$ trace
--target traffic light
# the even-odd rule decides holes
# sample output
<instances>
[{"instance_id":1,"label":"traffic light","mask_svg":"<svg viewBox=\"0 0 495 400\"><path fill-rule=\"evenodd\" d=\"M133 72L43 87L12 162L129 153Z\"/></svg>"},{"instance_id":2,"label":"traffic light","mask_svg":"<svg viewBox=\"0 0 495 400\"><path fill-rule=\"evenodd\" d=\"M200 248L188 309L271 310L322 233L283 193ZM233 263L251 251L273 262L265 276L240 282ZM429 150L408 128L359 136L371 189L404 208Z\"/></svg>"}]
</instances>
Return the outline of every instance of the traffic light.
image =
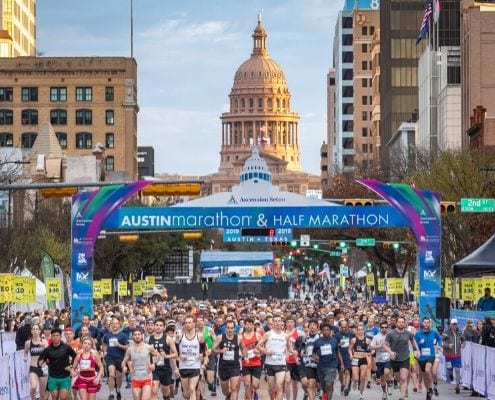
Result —
<instances>
[{"instance_id":1,"label":"traffic light","mask_svg":"<svg viewBox=\"0 0 495 400\"><path fill-rule=\"evenodd\" d=\"M392 249L396 251L400 248L400 243L391 241L386 241L384 242L383 243L383 248L386 249Z\"/></svg>"},{"instance_id":2,"label":"traffic light","mask_svg":"<svg viewBox=\"0 0 495 400\"><path fill-rule=\"evenodd\" d=\"M149 184L142 189L142 194L146 196L198 196L201 192L201 185L198 181L198 183L169 183Z\"/></svg>"},{"instance_id":3,"label":"traffic light","mask_svg":"<svg viewBox=\"0 0 495 400\"><path fill-rule=\"evenodd\" d=\"M441 202L440 205L441 210L441 214L448 214L456 212L457 204L456 202Z\"/></svg>"},{"instance_id":4,"label":"traffic light","mask_svg":"<svg viewBox=\"0 0 495 400\"><path fill-rule=\"evenodd\" d=\"M347 247L347 243L345 241L341 241L339 244L339 247L342 248L342 249Z\"/></svg>"},{"instance_id":5,"label":"traffic light","mask_svg":"<svg viewBox=\"0 0 495 400\"><path fill-rule=\"evenodd\" d=\"M43 198L58 197L70 197L74 194L78 192L78 188L76 187L55 187L53 188L46 188L40 189L41 195Z\"/></svg>"},{"instance_id":6,"label":"traffic light","mask_svg":"<svg viewBox=\"0 0 495 400\"><path fill-rule=\"evenodd\" d=\"M368 268L371 268L372 267L372 263L368 261L366 264L367 269Z\"/></svg>"},{"instance_id":7,"label":"traffic light","mask_svg":"<svg viewBox=\"0 0 495 400\"><path fill-rule=\"evenodd\" d=\"M290 242L286 241L273 241L271 242L272 246L277 247L286 246L290 245Z\"/></svg>"},{"instance_id":8,"label":"traffic light","mask_svg":"<svg viewBox=\"0 0 495 400\"><path fill-rule=\"evenodd\" d=\"M314 244L313 245L313 249L318 250L319 249L319 245L320 244L316 243Z\"/></svg>"},{"instance_id":9,"label":"traffic light","mask_svg":"<svg viewBox=\"0 0 495 400\"><path fill-rule=\"evenodd\" d=\"M370 199L345 199L344 201L344 205L347 206L373 206L374 204L374 200Z\"/></svg>"},{"instance_id":10,"label":"traffic light","mask_svg":"<svg viewBox=\"0 0 495 400\"><path fill-rule=\"evenodd\" d=\"M292 240L290 243L291 247L297 247L297 240Z\"/></svg>"},{"instance_id":11,"label":"traffic light","mask_svg":"<svg viewBox=\"0 0 495 400\"><path fill-rule=\"evenodd\" d=\"M122 234L120 235L119 236L119 241L125 243L131 243L135 242L139 239L139 235L135 234Z\"/></svg>"},{"instance_id":12,"label":"traffic light","mask_svg":"<svg viewBox=\"0 0 495 400\"><path fill-rule=\"evenodd\" d=\"M192 232L184 232L183 235L183 239L186 240L198 240L202 238L202 232L200 231L194 231Z\"/></svg>"}]
</instances>

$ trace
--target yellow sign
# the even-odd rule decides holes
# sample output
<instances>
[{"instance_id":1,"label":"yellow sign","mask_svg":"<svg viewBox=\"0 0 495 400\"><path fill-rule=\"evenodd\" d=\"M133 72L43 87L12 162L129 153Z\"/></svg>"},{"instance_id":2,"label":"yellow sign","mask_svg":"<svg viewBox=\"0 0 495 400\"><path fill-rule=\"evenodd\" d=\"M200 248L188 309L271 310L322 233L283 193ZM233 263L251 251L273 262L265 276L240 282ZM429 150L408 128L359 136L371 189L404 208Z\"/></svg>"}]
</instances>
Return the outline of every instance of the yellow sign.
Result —
<instances>
[{"instance_id":1,"label":"yellow sign","mask_svg":"<svg viewBox=\"0 0 495 400\"><path fill-rule=\"evenodd\" d=\"M462 286L461 284L462 290L461 295L461 299L465 301L470 301L474 300L474 295L475 279L462 279Z\"/></svg>"},{"instance_id":2,"label":"yellow sign","mask_svg":"<svg viewBox=\"0 0 495 400\"><path fill-rule=\"evenodd\" d=\"M25 302L27 303L31 303L36 301L36 279L34 278L22 277L23 283L23 285L25 289Z\"/></svg>"},{"instance_id":3,"label":"yellow sign","mask_svg":"<svg viewBox=\"0 0 495 400\"><path fill-rule=\"evenodd\" d=\"M381 292L385 291L385 280L384 278L380 278L379 280L378 278L378 291L383 291Z\"/></svg>"},{"instance_id":4,"label":"yellow sign","mask_svg":"<svg viewBox=\"0 0 495 400\"><path fill-rule=\"evenodd\" d=\"M417 278L414 283L414 286L413 293L417 299L418 295L419 297L419 281Z\"/></svg>"},{"instance_id":5,"label":"yellow sign","mask_svg":"<svg viewBox=\"0 0 495 400\"><path fill-rule=\"evenodd\" d=\"M93 281L93 298L96 299L101 299L103 298L102 283L101 281Z\"/></svg>"},{"instance_id":6,"label":"yellow sign","mask_svg":"<svg viewBox=\"0 0 495 400\"><path fill-rule=\"evenodd\" d=\"M102 288L102 294L105 295L112 295L112 279L103 279L101 280Z\"/></svg>"},{"instance_id":7,"label":"yellow sign","mask_svg":"<svg viewBox=\"0 0 495 400\"><path fill-rule=\"evenodd\" d=\"M48 278L45 280L46 290L46 299L50 301L58 301L62 299L62 288L61 279L59 278Z\"/></svg>"},{"instance_id":8,"label":"yellow sign","mask_svg":"<svg viewBox=\"0 0 495 400\"><path fill-rule=\"evenodd\" d=\"M387 278L387 294L403 294L404 292L404 279L402 278Z\"/></svg>"},{"instance_id":9,"label":"yellow sign","mask_svg":"<svg viewBox=\"0 0 495 400\"><path fill-rule=\"evenodd\" d=\"M0 302L6 302L13 301L12 288L13 278L13 274L0 274Z\"/></svg>"},{"instance_id":10,"label":"yellow sign","mask_svg":"<svg viewBox=\"0 0 495 400\"><path fill-rule=\"evenodd\" d=\"M143 293L143 289L141 283L142 282L133 282L133 295L136 296L141 296Z\"/></svg>"},{"instance_id":11,"label":"yellow sign","mask_svg":"<svg viewBox=\"0 0 495 400\"><path fill-rule=\"evenodd\" d=\"M482 279L483 290L481 296L479 297L483 297L484 295L484 289L488 287L489 288L491 289L491 293L494 293L495 291L495 277L487 277L483 276ZM480 298L476 298L477 301Z\"/></svg>"},{"instance_id":12,"label":"yellow sign","mask_svg":"<svg viewBox=\"0 0 495 400\"><path fill-rule=\"evenodd\" d=\"M146 288L148 289L152 289L155 285L155 276L147 276L146 279Z\"/></svg>"},{"instance_id":13,"label":"yellow sign","mask_svg":"<svg viewBox=\"0 0 495 400\"><path fill-rule=\"evenodd\" d=\"M366 279L366 285L369 286L374 286L375 284L374 279L374 275L372 274L367 274Z\"/></svg>"},{"instance_id":14,"label":"yellow sign","mask_svg":"<svg viewBox=\"0 0 495 400\"><path fill-rule=\"evenodd\" d=\"M128 295L127 290L127 282L125 281L119 281L118 284L118 295L124 297Z\"/></svg>"}]
</instances>

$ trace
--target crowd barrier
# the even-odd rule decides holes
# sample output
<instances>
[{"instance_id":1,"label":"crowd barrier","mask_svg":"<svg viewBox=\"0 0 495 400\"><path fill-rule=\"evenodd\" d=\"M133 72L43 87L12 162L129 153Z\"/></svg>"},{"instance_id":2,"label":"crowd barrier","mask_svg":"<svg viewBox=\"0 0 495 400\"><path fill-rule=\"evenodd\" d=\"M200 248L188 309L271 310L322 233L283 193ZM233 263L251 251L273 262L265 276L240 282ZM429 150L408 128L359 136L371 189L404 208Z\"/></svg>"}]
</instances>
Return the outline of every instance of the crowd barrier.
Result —
<instances>
[{"instance_id":1,"label":"crowd barrier","mask_svg":"<svg viewBox=\"0 0 495 400\"><path fill-rule=\"evenodd\" d=\"M462 359L461 382L463 386L474 389L474 390L490 400L495 400L495 363L493 362L495 359L495 348L493 348L470 342L466 342L462 352Z\"/></svg>"},{"instance_id":2,"label":"crowd barrier","mask_svg":"<svg viewBox=\"0 0 495 400\"><path fill-rule=\"evenodd\" d=\"M15 333L7 332L1 332L0 337L0 400L30 400L29 367L29 363L24 361L24 351L16 351L15 338Z\"/></svg>"}]
</instances>

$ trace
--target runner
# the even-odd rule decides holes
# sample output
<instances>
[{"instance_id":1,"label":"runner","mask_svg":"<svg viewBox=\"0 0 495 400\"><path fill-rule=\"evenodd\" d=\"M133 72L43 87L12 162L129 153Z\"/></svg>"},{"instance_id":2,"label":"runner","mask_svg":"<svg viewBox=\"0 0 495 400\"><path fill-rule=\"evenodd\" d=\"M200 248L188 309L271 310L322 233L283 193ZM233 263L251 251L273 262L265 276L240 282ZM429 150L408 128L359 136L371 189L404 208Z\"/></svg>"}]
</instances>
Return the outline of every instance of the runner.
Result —
<instances>
[{"instance_id":1,"label":"runner","mask_svg":"<svg viewBox=\"0 0 495 400\"><path fill-rule=\"evenodd\" d=\"M150 337L148 343L159 353L161 357L158 361L153 372L153 379L152 398L157 400L160 387L161 386L163 398L164 400L168 400L170 397L170 386L172 383L172 375L171 360L175 360L177 357L177 352L175 342L173 338L164 334L165 322L164 320L159 318L154 323L154 332Z\"/></svg>"},{"instance_id":2,"label":"runner","mask_svg":"<svg viewBox=\"0 0 495 400\"><path fill-rule=\"evenodd\" d=\"M339 362L339 375L341 386L340 392L341 396L349 396L350 386L352 365L351 358L349 352L349 348L350 342L354 335L349 329L348 323L345 319L340 321L339 325L340 329L339 332L335 335L339 348L339 355L340 353Z\"/></svg>"},{"instance_id":3,"label":"runner","mask_svg":"<svg viewBox=\"0 0 495 400\"><path fill-rule=\"evenodd\" d=\"M149 400L152 395L153 373L155 366L161 358L160 354L157 352L153 346L144 343L143 338L144 336L140 329L133 332L133 342L126 350L122 363L122 371L126 372L128 368L131 375L131 381L132 395L134 400Z\"/></svg>"},{"instance_id":4,"label":"runner","mask_svg":"<svg viewBox=\"0 0 495 400\"><path fill-rule=\"evenodd\" d=\"M196 400L196 392L200 377L200 372L202 367L206 368L208 361L208 357L205 350L203 334L196 331L195 321L193 316L188 316L184 318L183 333L176 335L176 344L178 344L179 358L179 369L182 385L183 395L186 400Z\"/></svg>"},{"instance_id":5,"label":"runner","mask_svg":"<svg viewBox=\"0 0 495 400\"><path fill-rule=\"evenodd\" d=\"M319 381L328 400L332 400L334 384L337 376L338 359L342 359L339 346L336 338L330 336L331 328L329 324L324 322L320 326L321 336L314 342L313 351L313 359L318 366L317 368ZM340 365L343 370L344 366L342 363Z\"/></svg>"},{"instance_id":6,"label":"runner","mask_svg":"<svg viewBox=\"0 0 495 400\"><path fill-rule=\"evenodd\" d=\"M244 360L248 360L247 353L240 336L235 333L235 322L229 319L225 324L226 333L223 334L215 338L215 343L213 347L213 353L219 354L218 374L220 379L222 392L228 400L237 400L239 389L240 363L239 353L242 351Z\"/></svg>"},{"instance_id":7,"label":"runner","mask_svg":"<svg viewBox=\"0 0 495 400\"><path fill-rule=\"evenodd\" d=\"M298 351L291 351L287 356L286 360L287 366L287 370L285 376L285 396L286 400L290 400L291 388L292 390L293 400L297 400L298 388L298 384L301 379L299 372L299 368L300 360L298 357ZM286 326L285 332L294 344L297 342L299 338L304 339L305 333L295 329L295 319L292 315L287 317L285 322Z\"/></svg>"},{"instance_id":8,"label":"runner","mask_svg":"<svg viewBox=\"0 0 495 400\"><path fill-rule=\"evenodd\" d=\"M369 344L372 342L367 338L366 338L363 324L358 324L356 331L356 336L351 339L349 351L352 361L351 360L352 368L352 375L355 385L359 385L360 399L363 399L363 394L366 383L368 372L368 366L370 353Z\"/></svg>"},{"instance_id":9,"label":"runner","mask_svg":"<svg viewBox=\"0 0 495 400\"><path fill-rule=\"evenodd\" d=\"M262 360L259 352L256 348L262 336L260 333L254 330L254 320L249 317L245 319L243 332L241 336L243 344L247 351L247 355L248 359L242 359L242 373L244 380L245 396L244 394L245 400L250 400L252 399L257 400L262 368Z\"/></svg>"},{"instance_id":10,"label":"runner","mask_svg":"<svg viewBox=\"0 0 495 400\"><path fill-rule=\"evenodd\" d=\"M384 350L390 354L392 360L391 365L396 378L400 384L400 390L401 394L399 398L401 400L405 399L407 388L408 380L410 369L409 344L411 344L413 348L415 356L418 357L418 347L411 332L405 330L405 319L401 316L397 318L396 328L387 333L386 339L382 346Z\"/></svg>"},{"instance_id":11,"label":"runner","mask_svg":"<svg viewBox=\"0 0 495 400\"><path fill-rule=\"evenodd\" d=\"M300 365L300 373L302 386L309 400L315 400L316 396L317 382L318 371L317 370L317 364L313 358L313 351L315 342L320 336L318 332L318 321L314 319L309 321L308 330L308 334L306 335L305 344L302 361Z\"/></svg>"},{"instance_id":12,"label":"runner","mask_svg":"<svg viewBox=\"0 0 495 400\"><path fill-rule=\"evenodd\" d=\"M385 342L388 331L388 326L386 322L382 322L380 325L380 332L374 336L369 348L376 350L376 378L379 379L382 389L382 399L386 400L388 396L392 396L392 385L393 385L391 373L391 368L390 355L383 347L383 343Z\"/></svg>"},{"instance_id":13,"label":"runner","mask_svg":"<svg viewBox=\"0 0 495 400\"><path fill-rule=\"evenodd\" d=\"M93 343L93 339L89 336L87 336L82 339L82 351L75 358L73 364L73 370L79 372L72 388L78 391L81 400L96 400L96 394L102 388L100 383L104 372L104 370L100 355L96 351L92 349Z\"/></svg>"},{"instance_id":14,"label":"runner","mask_svg":"<svg viewBox=\"0 0 495 400\"><path fill-rule=\"evenodd\" d=\"M120 390L122 385L122 369L121 367L125 352L129 346L129 343L127 335L120 331L121 322L117 316L113 316L111 324L110 331L105 334L103 340L102 348L108 370L108 385L110 394L108 399L112 400L115 398L113 391L115 388L117 400L121 400L121 394Z\"/></svg>"},{"instance_id":15,"label":"runner","mask_svg":"<svg viewBox=\"0 0 495 400\"><path fill-rule=\"evenodd\" d=\"M216 388L215 375L217 367L217 355L212 353L212 350L214 343L215 334L213 330L210 326L205 325L204 318L200 316L201 317L197 317L196 323L198 331L203 333L204 340L207 347L208 363L206 370L206 381L211 394L211 396L216 396Z\"/></svg>"},{"instance_id":16,"label":"runner","mask_svg":"<svg viewBox=\"0 0 495 400\"><path fill-rule=\"evenodd\" d=\"M36 394L39 389L41 399L45 399L46 395L47 377L46 368L42 369L37 364L39 356L46 347L48 347L48 341L41 339L41 329L39 324L34 324L31 328L31 332L32 338L26 341L24 345L24 361L28 362L28 358L30 355L29 381L30 385L30 396L32 400L36 400Z\"/></svg>"},{"instance_id":17,"label":"runner","mask_svg":"<svg viewBox=\"0 0 495 400\"><path fill-rule=\"evenodd\" d=\"M376 324L376 320L374 314L369 314L367 320L367 325L365 331L366 338L372 341L374 336L378 334L380 330ZM371 354L370 364L368 370L368 378L367 389L371 388L371 380L373 377L376 378L376 355L375 350L372 349L370 354ZM363 319L363 324L366 324L366 323Z\"/></svg>"},{"instance_id":18,"label":"runner","mask_svg":"<svg viewBox=\"0 0 495 400\"><path fill-rule=\"evenodd\" d=\"M59 327L53 327L51 333L52 344L45 348L38 357L37 366L41 367L48 364L48 380L47 387L51 394L52 400L65 400L69 399L69 395L71 384L70 371L72 371L71 362L76 356L75 351L69 346L61 341L62 330Z\"/></svg>"}]
</instances>

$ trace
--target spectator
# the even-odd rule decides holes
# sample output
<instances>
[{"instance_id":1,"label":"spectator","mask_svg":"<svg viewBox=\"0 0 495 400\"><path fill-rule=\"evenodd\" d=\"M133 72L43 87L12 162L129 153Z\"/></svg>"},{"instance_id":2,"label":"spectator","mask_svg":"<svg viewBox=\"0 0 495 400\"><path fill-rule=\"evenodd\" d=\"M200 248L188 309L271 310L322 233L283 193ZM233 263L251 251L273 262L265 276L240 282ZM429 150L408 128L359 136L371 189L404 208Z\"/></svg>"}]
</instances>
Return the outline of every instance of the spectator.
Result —
<instances>
[{"instance_id":1,"label":"spectator","mask_svg":"<svg viewBox=\"0 0 495 400\"><path fill-rule=\"evenodd\" d=\"M495 327L494 323L495 321L490 317L486 317L484 322L483 325L481 335L481 344L487 346L491 347L495 347Z\"/></svg>"},{"instance_id":2,"label":"spectator","mask_svg":"<svg viewBox=\"0 0 495 400\"><path fill-rule=\"evenodd\" d=\"M476 343L480 344L480 332L478 331L474 325L472 320L468 320L466 324L466 326L463 332L463 336L465 341Z\"/></svg>"},{"instance_id":3,"label":"spectator","mask_svg":"<svg viewBox=\"0 0 495 400\"><path fill-rule=\"evenodd\" d=\"M495 298L491 296L491 290L489 287L485 288L485 295L481 298L480 299L477 304L477 310L482 311L495 311Z\"/></svg>"},{"instance_id":4,"label":"spectator","mask_svg":"<svg viewBox=\"0 0 495 400\"><path fill-rule=\"evenodd\" d=\"M31 315L27 315L24 319L23 324L17 331L15 341L17 350L23 350L24 346L27 341L27 340L31 339L32 319Z\"/></svg>"}]
</instances>

